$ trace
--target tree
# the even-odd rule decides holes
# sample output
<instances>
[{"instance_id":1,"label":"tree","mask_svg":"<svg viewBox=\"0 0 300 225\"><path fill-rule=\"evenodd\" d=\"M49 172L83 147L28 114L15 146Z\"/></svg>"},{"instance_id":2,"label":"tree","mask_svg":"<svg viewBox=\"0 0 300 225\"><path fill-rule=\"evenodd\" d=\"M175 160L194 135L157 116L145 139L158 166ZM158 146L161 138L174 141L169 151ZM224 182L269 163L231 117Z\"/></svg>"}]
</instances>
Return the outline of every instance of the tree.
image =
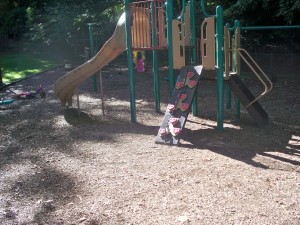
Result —
<instances>
[{"instance_id":1,"label":"tree","mask_svg":"<svg viewBox=\"0 0 300 225\"><path fill-rule=\"evenodd\" d=\"M230 18L234 19L238 19L242 21L243 25L283 25L300 24L300 0L242 0L238 0L233 4L225 11L225 15Z\"/></svg>"},{"instance_id":2,"label":"tree","mask_svg":"<svg viewBox=\"0 0 300 225\"><path fill-rule=\"evenodd\" d=\"M15 38L16 40L17 35L21 34L24 30L24 25L26 22L24 8L19 6L17 3L6 0L0 2L0 22L1 23L0 30L0 34L3 36L12 36L14 40Z\"/></svg>"},{"instance_id":3,"label":"tree","mask_svg":"<svg viewBox=\"0 0 300 225\"><path fill-rule=\"evenodd\" d=\"M58 47L60 49L76 49L76 47L80 41L88 39L88 28L87 23L91 23L96 22L103 26L105 24L115 22L122 10L122 1L108 1L88 0L84 1L78 0L68 0L60 1L45 2L42 6L37 7L37 4L27 8L28 26L28 31L27 36L32 40L39 41L49 45ZM103 32L103 35L109 33L111 32Z\"/></svg>"}]
</instances>

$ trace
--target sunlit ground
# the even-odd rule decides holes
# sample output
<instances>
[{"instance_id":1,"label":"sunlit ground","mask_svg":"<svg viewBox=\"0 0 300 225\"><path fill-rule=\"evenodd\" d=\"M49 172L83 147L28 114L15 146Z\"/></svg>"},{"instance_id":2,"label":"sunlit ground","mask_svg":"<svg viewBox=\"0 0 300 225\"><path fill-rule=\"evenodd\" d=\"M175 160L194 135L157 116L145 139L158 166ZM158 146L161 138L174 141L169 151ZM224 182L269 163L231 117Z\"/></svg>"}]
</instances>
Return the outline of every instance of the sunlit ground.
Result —
<instances>
[{"instance_id":1,"label":"sunlit ground","mask_svg":"<svg viewBox=\"0 0 300 225\"><path fill-rule=\"evenodd\" d=\"M39 55L35 55L26 53L20 53L16 54L12 54L2 55L0 57L0 63L2 70L2 79L4 83L10 83L17 80L42 72L56 65L55 63L45 59L40 58Z\"/></svg>"}]
</instances>

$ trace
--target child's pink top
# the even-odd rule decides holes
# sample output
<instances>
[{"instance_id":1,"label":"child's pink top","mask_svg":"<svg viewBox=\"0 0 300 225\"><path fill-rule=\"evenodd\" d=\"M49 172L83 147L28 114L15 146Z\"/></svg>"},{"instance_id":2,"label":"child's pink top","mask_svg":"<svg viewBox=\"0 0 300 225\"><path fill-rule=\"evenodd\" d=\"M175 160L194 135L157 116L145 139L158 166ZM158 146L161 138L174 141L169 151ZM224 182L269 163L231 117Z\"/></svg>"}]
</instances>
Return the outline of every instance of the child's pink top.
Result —
<instances>
[{"instance_id":1,"label":"child's pink top","mask_svg":"<svg viewBox=\"0 0 300 225\"><path fill-rule=\"evenodd\" d=\"M143 59L139 59L138 61L137 59L137 72L144 72L145 70L144 66L144 62Z\"/></svg>"}]
</instances>

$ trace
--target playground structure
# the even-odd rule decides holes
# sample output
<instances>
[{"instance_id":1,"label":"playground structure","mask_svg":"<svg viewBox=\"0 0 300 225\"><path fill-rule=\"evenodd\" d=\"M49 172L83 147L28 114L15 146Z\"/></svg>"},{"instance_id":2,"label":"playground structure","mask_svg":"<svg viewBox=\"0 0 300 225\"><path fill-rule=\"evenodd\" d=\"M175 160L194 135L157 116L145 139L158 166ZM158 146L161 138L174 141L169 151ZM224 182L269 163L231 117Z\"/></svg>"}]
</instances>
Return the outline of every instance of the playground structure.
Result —
<instances>
[{"instance_id":1,"label":"playground structure","mask_svg":"<svg viewBox=\"0 0 300 225\"><path fill-rule=\"evenodd\" d=\"M239 21L235 21L233 28L228 24L224 25L223 8L217 5L215 15L207 15L205 0L201 2L202 11L206 17L201 26L201 58L202 62L200 67L196 65L198 43L196 39L195 24L194 1L190 0L187 4L184 0L180 19L173 19L173 0L151 0L129 3L129 0L125 0L125 12L119 20L114 33L95 56L88 61L56 81L54 87L54 93L61 101L63 105L72 105L72 97L77 91L77 87L85 80L90 77L123 52L127 50L130 99L131 121L136 123L135 90L133 56L133 51L153 51L153 64L155 107L156 111L160 112L160 95L157 51L168 48L168 68L171 99L167 109L163 123L160 128L156 139L157 143L177 144L191 107L194 115L197 115L197 97L196 90L200 78L207 75L207 71L214 71L213 75L217 81L217 125L219 130L223 130L224 108L224 97L225 83L227 96L226 102L227 108L231 108L231 91L235 97L234 105L235 117L238 121L240 117L240 103L242 103L259 127L268 123L268 116L261 106L258 101L272 89L272 83L268 77L245 49L240 47L240 35L241 29L247 29L240 26ZM245 62L261 82L265 90L255 98L239 77L241 59ZM174 69L182 69L177 81L175 81ZM189 56L185 55L185 47L189 47Z\"/></svg>"}]
</instances>

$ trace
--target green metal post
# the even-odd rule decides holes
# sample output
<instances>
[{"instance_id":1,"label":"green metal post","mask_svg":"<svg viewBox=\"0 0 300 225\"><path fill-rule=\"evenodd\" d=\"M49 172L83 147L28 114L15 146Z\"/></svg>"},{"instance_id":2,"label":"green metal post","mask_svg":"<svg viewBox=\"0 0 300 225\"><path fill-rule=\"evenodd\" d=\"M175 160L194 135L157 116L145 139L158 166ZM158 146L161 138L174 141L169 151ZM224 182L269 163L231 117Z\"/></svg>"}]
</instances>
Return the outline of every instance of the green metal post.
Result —
<instances>
[{"instance_id":1,"label":"green metal post","mask_svg":"<svg viewBox=\"0 0 300 225\"><path fill-rule=\"evenodd\" d=\"M90 43L90 48L91 56L92 58L95 54L94 49L94 44L93 29L93 24L91 23L88 24L89 31ZM93 85L93 91L96 92L97 92L97 78L95 73L92 77Z\"/></svg>"},{"instance_id":2,"label":"green metal post","mask_svg":"<svg viewBox=\"0 0 300 225\"><path fill-rule=\"evenodd\" d=\"M223 130L224 110L224 80L223 76L224 72L224 31L223 12L223 10L222 6L217 6L216 9L216 49L217 71L217 98L218 102L217 117L217 125L219 130Z\"/></svg>"},{"instance_id":3,"label":"green metal post","mask_svg":"<svg viewBox=\"0 0 300 225\"><path fill-rule=\"evenodd\" d=\"M91 56L94 56L94 45L93 30L93 26L91 25L94 25L90 23L88 24L89 32L90 47L90 50Z\"/></svg>"},{"instance_id":4,"label":"green metal post","mask_svg":"<svg viewBox=\"0 0 300 225\"><path fill-rule=\"evenodd\" d=\"M130 104L131 116L131 120L132 122L136 122L136 116L135 87L133 60L133 54L131 40L132 40L131 27L130 17L129 0L125 0L125 5L126 25L126 45L127 49L128 69L129 76L130 96Z\"/></svg>"},{"instance_id":5,"label":"green metal post","mask_svg":"<svg viewBox=\"0 0 300 225\"><path fill-rule=\"evenodd\" d=\"M182 8L181 13L182 11L181 20L184 21L185 17L184 18L185 14L185 10L186 2L185 0L182 0Z\"/></svg>"},{"instance_id":6,"label":"green metal post","mask_svg":"<svg viewBox=\"0 0 300 225\"><path fill-rule=\"evenodd\" d=\"M235 120L239 121L240 119L240 102L238 98L236 97L234 97L234 110ZM235 44L234 48L238 48L241 46L237 46L235 45L239 45L240 41L238 40L240 37L241 36L237 35L237 29L240 28L240 23L237 19L234 23L235 41L234 45ZM239 64L238 66L240 60L238 60L239 54L238 56L237 52L233 52L234 55L233 60L234 58L233 64L233 71L237 72L238 75L240 75L240 71L238 71Z\"/></svg>"},{"instance_id":7,"label":"green metal post","mask_svg":"<svg viewBox=\"0 0 300 225\"><path fill-rule=\"evenodd\" d=\"M170 94L171 97L172 93L172 92L175 85L174 69L173 62L173 52L172 33L172 28L173 10L173 0L167 0L167 29L168 47L168 68L169 78Z\"/></svg>"},{"instance_id":8,"label":"green metal post","mask_svg":"<svg viewBox=\"0 0 300 225\"><path fill-rule=\"evenodd\" d=\"M232 96L231 95L231 89L227 81L226 83L226 107L227 109L231 109L232 103L231 105L231 100ZM228 23L227 22L226 26L229 30L230 28L230 24ZM231 47L232 46L231 39L231 32L229 37L230 41L229 39L230 42Z\"/></svg>"},{"instance_id":9,"label":"green metal post","mask_svg":"<svg viewBox=\"0 0 300 225\"><path fill-rule=\"evenodd\" d=\"M196 30L195 9L195 5L194 0L190 0L190 10L191 16L190 14L191 24L191 31L192 35L191 39L192 51L192 63L195 64L196 62L197 57L196 40Z\"/></svg>"},{"instance_id":10,"label":"green metal post","mask_svg":"<svg viewBox=\"0 0 300 225\"><path fill-rule=\"evenodd\" d=\"M195 65L196 59L196 38L195 19L195 11L194 0L190 0L190 14L191 38L191 49L192 53L191 58L191 64L194 65ZM192 110L192 114L195 116L199 115L198 114L198 104L197 91L196 89L195 94L193 99Z\"/></svg>"},{"instance_id":11,"label":"green metal post","mask_svg":"<svg viewBox=\"0 0 300 225\"><path fill-rule=\"evenodd\" d=\"M206 4L205 0L201 0L201 3L202 11L205 17L206 17L215 16L213 15L209 15L206 10Z\"/></svg>"},{"instance_id":12,"label":"green metal post","mask_svg":"<svg viewBox=\"0 0 300 225\"><path fill-rule=\"evenodd\" d=\"M153 55L153 65L154 83L154 88L155 106L156 112L160 112L160 88L159 77L158 58L157 50L154 50L152 51ZM156 29L157 20L156 22L156 13L157 15L156 9L155 2L152 2L152 42L153 46L156 46L157 42L156 37L157 30Z\"/></svg>"}]
</instances>

